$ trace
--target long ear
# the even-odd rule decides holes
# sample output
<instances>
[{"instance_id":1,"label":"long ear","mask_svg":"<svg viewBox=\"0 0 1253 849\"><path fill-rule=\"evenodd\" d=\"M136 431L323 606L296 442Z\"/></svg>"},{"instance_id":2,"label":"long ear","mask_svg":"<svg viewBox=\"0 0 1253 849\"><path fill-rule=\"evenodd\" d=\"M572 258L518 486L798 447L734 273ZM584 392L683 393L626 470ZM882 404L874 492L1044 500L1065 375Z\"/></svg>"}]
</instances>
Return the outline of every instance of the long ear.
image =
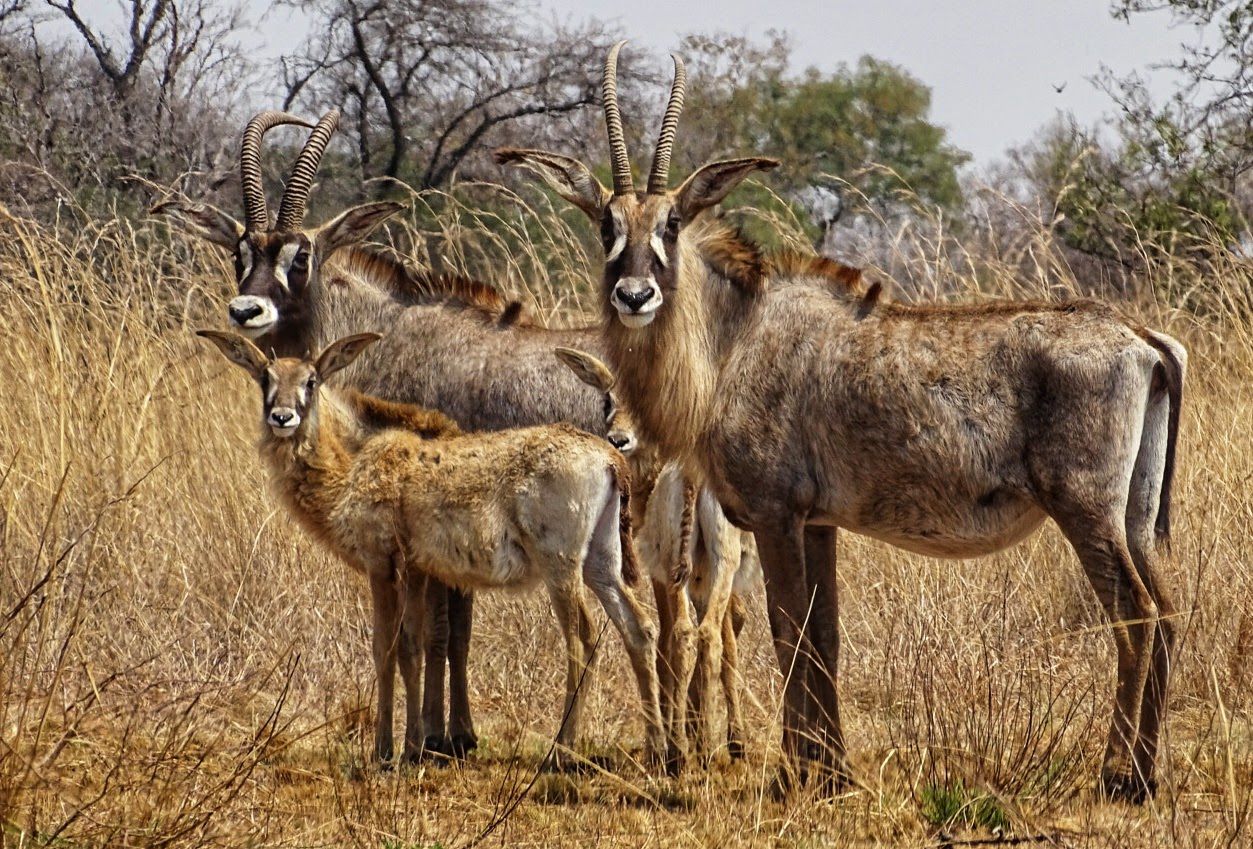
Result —
<instances>
[{"instance_id":1,"label":"long ear","mask_svg":"<svg viewBox=\"0 0 1253 849\"><path fill-rule=\"evenodd\" d=\"M196 335L208 339L216 345L226 358L246 371L255 379L259 380L269 363L268 358L249 340L235 333L215 330L202 329L196 331Z\"/></svg>"},{"instance_id":2,"label":"long ear","mask_svg":"<svg viewBox=\"0 0 1253 849\"><path fill-rule=\"evenodd\" d=\"M583 211L595 222L599 223L610 194L582 163L570 157L541 150L501 148L494 152L496 163L519 166L538 176L563 198Z\"/></svg>"},{"instance_id":3,"label":"long ear","mask_svg":"<svg viewBox=\"0 0 1253 849\"><path fill-rule=\"evenodd\" d=\"M604 392L611 390L616 381L614 374L602 361L590 354L580 350L564 347L558 347L553 350L559 360L574 372L576 376L585 383Z\"/></svg>"},{"instance_id":4,"label":"long ear","mask_svg":"<svg viewBox=\"0 0 1253 849\"><path fill-rule=\"evenodd\" d=\"M753 172L773 169L780 164L778 160L761 157L746 158L721 161L705 165L689 177L676 192L677 206L683 219L689 221L702 211L719 203L744 179Z\"/></svg>"},{"instance_id":5,"label":"long ear","mask_svg":"<svg viewBox=\"0 0 1253 849\"><path fill-rule=\"evenodd\" d=\"M361 242L383 221L406 208L405 204L392 201L381 201L356 206L342 213L318 229L316 236L316 245L317 253L323 260L340 248Z\"/></svg>"},{"instance_id":6,"label":"long ear","mask_svg":"<svg viewBox=\"0 0 1253 849\"><path fill-rule=\"evenodd\" d=\"M328 345L319 355L316 361L315 368L320 378L324 380L333 374L349 365L370 345L382 338L381 334L375 333L363 333L342 338Z\"/></svg>"},{"instance_id":7,"label":"long ear","mask_svg":"<svg viewBox=\"0 0 1253 849\"><path fill-rule=\"evenodd\" d=\"M245 226L226 213L208 204L192 204L177 200L173 200L157 204L149 210L150 214L168 216L183 229L212 243L235 250L245 232Z\"/></svg>"}]
</instances>

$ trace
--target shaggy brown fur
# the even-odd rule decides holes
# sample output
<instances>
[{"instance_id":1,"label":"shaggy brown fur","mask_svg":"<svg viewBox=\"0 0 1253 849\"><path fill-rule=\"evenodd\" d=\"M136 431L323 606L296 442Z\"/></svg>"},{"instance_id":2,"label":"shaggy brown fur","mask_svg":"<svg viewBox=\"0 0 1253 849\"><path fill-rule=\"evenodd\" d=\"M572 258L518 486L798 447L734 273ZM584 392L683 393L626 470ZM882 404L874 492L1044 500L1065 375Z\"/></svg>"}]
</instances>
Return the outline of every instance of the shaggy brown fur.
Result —
<instances>
[{"instance_id":1,"label":"shaggy brown fur","mask_svg":"<svg viewBox=\"0 0 1253 849\"><path fill-rule=\"evenodd\" d=\"M862 273L860 269L845 265L832 259L811 254L804 254L794 251L782 251L770 257L766 276L771 279L808 278L820 278L831 282L838 290L855 293L861 289L862 281ZM711 268L716 267L711 262Z\"/></svg>"},{"instance_id":2,"label":"shaggy brown fur","mask_svg":"<svg viewBox=\"0 0 1253 849\"><path fill-rule=\"evenodd\" d=\"M449 437L461 434L461 430L452 419L440 412L421 408L414 405L389 401L365 394L354 389L349 389L342 394L343 399L360 424L372 430L398 428L411 431L425 438Z\"/></svg>"},{"instance_id":3,"label":"shaggy brown fur","mask_svg":"<svg viewBox=\"0 0 1253 849\"><path fill-rule=\"evenodd\" d=\"M624 581L626 570L637 571L631 542L629 470L622 455L602 440L563 424L482 434L462 434L441 414L362 396L339 397L321 384L380 337L366 333L336 341L314 359L270 359L242 336L216 331L199 331L260 384L263 396L263 435L259 446L278 494L295 517L313 536L370 578L374 590L379 706L376 751L384 760L391 755L391 682L399 649L411 700L417 700L413 658L406 657L393 583L416 573L438 578L447 585L476 589L546 585L568 644L567 692L559 743L570 748L577 738L586 674L593 646L581 585L588 583L623 637L639 685L646 731L645 760L660 761L663 745L654 654L656 631ZM422 743L407 722L406 756L417 757ZM420 634L421 605L405 606L404 615L417 618L412 628Z\"/></svg>"}]
</instances>

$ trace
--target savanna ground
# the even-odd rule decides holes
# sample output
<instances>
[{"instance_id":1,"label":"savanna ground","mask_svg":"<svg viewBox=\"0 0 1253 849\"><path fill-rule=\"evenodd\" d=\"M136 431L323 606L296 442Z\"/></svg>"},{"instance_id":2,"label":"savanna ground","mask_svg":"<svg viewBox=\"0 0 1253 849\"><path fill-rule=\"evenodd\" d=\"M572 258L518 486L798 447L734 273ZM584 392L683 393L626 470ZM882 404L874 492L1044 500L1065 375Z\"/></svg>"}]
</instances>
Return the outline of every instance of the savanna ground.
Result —
<instances>
[{"instance_id":1,"label":"savanna ground","mask_svg":"<svg viewBox=\"0 0 1253 849\"><path fill-rule=\"evenodd\" d=\"M1253 347L1245 271L1232 265L1199 277L1165 261L1153 265L1127 312L1180 338L1191 352L1175 501L1175 561L1169 567L1183 616L1160 798L1140 808L1104 803L1093 793L1112 697L1114 657L1102 618L1071 551L1051 527L997 557L968 562L930 561L846 534L840 542L845 720L858 786L831 802L802 792L786 806L771 799L781 687L758 590L740 647L751 732L747 759L671 779L647 776L633 763L641 738L636 699L616 633L606 632L589 701L587 745L610 762L609 771L575 776L535 775L557 725L563 674L557 633L543 597L480 596L470 668L481 748L464 767L380 771L369 763L373 688L364 582L307 542L269 497L254 449L258 402L252 385L191 335L190 328L220 325L231 271L226 259L143 219L90 220L68 207L59 226L49 229L0 211L0 843L15 846L263 846L458 847L473 845L738 846L933 845L1023 838L1059 846L1226 846L1253 843L1253 584L1247 568L1253 519ZM409 238L468 268L491 267L540 313L570 315L595 303L584 284L593 264L551 212L525 209L490 223L502 238L483 237L466 208L442 202L444 213ZM923 242L898 244L898 265L963 298L1064 294L1077 286L1040 231L1015 256L952 262ZM520 227L545 255L516 249Z\"/></svg>"}]
</instances>

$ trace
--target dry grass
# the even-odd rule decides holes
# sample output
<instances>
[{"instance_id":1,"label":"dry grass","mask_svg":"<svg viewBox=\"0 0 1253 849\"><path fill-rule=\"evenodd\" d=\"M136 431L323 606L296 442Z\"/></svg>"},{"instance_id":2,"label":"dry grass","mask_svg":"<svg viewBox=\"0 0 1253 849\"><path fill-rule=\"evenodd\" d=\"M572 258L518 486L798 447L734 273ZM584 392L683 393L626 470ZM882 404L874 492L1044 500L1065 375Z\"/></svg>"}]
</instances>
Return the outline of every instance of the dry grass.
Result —
<instances>
[{"instance_id":1,"label":"dry grass","mask_svg":"<svg viewBox=\"0 0 1253 849\"><path fill-rule=\"evenodd\" d=\"M754 732L748 760L671 780L646 777L630 761L642 733L617 636L607 635L589 702L589 742L613 762L612 773L531 780L554 727L561 690L558 638L542 598L482 598L471 667L483 749L466 767L381 773L368 764L371 675L362 582L305 541L268 498L252 446L257 402L245 381L194 341L187 328L218 323L229 269L220 257L144 223L68 219L54 232L0 212L0 612L0 844L18 846L276 845L389 847L565 844L577 835L585 845L942 845L945 840L1015 835L1063 846L1227 846L1250 842L1253 799L1253 602L1248 529L1253 526L1252 345L1242 269L1220 269L1207 281L1202 310L1176 313L1170 303L1199 303L1184 270L1160 268L1152 290L1177 293L1171 302L1128 305L1128 311L1183 339L1191 354L1176 513L1175 583L1185 611L1162 798L1142 808L1103 804L1092 794L1113 686L1113 651L1073 555L1051 529L996 557L965 563L928 560L845 534L841 544L845 647L841 681L849 740L861 786L832 803L803 795L786 807L768 799L781 688L758 597L741 647ZM530 292L540 312L571 312L589 261L558 217L519 205L516 217L495 217L444 199L437 222L412 231L420 247L473 270L509 258L507 285ZM896 274L910 267L972 298L987 292L1048 294L1074 286L1042 231L1028 234L1022 255L976 260L902 238ZM1040 273L1023 273L1023 256L1035 257ZM518 250L523 233L542 248Z\"/></svg>"}]
</instances>

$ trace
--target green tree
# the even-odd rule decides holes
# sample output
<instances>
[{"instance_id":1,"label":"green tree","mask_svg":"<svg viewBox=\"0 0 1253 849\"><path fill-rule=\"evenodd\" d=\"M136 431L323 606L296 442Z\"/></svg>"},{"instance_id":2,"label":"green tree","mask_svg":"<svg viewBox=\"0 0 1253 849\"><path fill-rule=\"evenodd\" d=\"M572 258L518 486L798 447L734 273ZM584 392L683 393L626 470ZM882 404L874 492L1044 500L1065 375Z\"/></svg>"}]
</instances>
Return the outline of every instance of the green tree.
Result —
<instances>
[{"instance_id":1,"label":"green tree","mask_svg":"<svg viewBox=\"0 0 1253 849\"><path fill-rule=\"evenodd\" d=\"M1055 201L1061 220L1058 230L1071 247L1134 267L1146 251L1205 259L1219 247L1236 241L1247 231L1253 200L1249 190L1253 161L1253 2L1249 0L1117 0L1112 7L1114 17L1126 20L1140 14L1169 11L1176 26L1190 28L1196 37L1181 46L1179 56L1155 68L1170 71L1178 82L1175 92L1163 101L1153 99L1141 74L1117 76L1107 69L1096 81L1110 96L1117 110L1114 122L1098 130L1078 127L1072 119L1055 125L1019 156L1030 181L1040 195Z\"/></svg>"},{"instance_id":2,"label":"green tree","mask_svg":"<svg viewBox=\"0 0 1253 849\"><path fill-rule=\"evenodd\" d=\"M853 66L842 65L830 74L811 68L796 76L788 72L789 47L785 37L773 32L765 45L738 38L687 37L681 49L694 71L683 133L683 163L690 168L713 156L751 152L778 157L784 165L768 179L773 188L790 195L820 181L819 175L830 174L846 181L874 205L887 204L905 187L927 202L953 210L963 203L957 171L970 157L947 141L945 130L930 120L931 94L927 86L899 66L865 55Z\"/></svg>"}]
</instances>

